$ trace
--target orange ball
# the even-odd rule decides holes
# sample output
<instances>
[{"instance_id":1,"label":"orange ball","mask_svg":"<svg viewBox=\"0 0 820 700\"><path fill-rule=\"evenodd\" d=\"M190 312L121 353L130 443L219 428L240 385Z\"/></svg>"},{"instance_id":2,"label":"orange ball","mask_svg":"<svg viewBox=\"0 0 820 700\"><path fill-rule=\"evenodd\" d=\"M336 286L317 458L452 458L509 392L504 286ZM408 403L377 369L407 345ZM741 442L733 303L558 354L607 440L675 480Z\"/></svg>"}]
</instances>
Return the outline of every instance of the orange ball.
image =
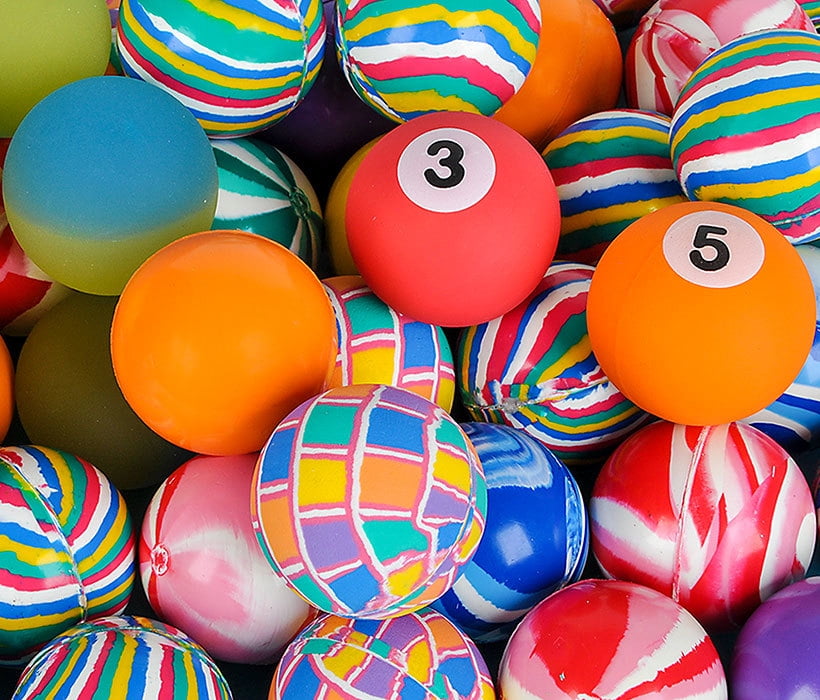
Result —
<instances>
[{"instance_id":1,"label":"orange ball","mask_svg":"<svg viewBox=\"0 0 820 700\"><path fill-rule=\"evenodd\" d=\"M798 253L777 229L753 213L732 205L710 202L688 202L671 205L640 218L624 230L605 251L593 275L588 297L587 318L591 347L605 374L629 399L648 412L672 422L693 425L716 425L745 418L775 401L797 376L811 349L815 326L815 299L811 279Z\"/></svg>"},{"instance_id":2,"label":"orange ball","mask_svg":"<svg viewBox=\"0 0 820 700\"><path fill-rule=\"evenodd\" d=\"M14 413L15 407L14 376L14 365L7 345L4 339L0 336L0 442L5 438L9 430Z\"/></svg>"},{"instance_id":3,"label":"orange ball","mask_svg":"<svg viewBox=\"0 0 820 700\"><path fill-rule=\"evenodd\" d=\"M294 254L281 245L260 236L238 231L208 231L181 238L156 252L131 276L117 304L111 330L111 352L116 379L128 404L149 427L169 441L193 452L215 455L240 454L260 450L280 420L298 404L324 390L335 365L337 350L335 318L329 299L316 275Z\"/></svg>"}]
</instances>

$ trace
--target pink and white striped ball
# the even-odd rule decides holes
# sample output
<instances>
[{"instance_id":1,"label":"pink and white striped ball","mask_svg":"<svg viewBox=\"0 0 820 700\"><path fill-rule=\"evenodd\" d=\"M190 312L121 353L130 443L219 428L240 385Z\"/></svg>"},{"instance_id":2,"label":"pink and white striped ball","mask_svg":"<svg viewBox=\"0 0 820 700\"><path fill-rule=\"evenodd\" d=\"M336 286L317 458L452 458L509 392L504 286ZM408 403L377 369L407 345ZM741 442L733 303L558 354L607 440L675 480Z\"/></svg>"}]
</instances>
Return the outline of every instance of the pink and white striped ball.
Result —
<instances>
[{"instance_id":1,"label":"pink and white striped ball","mask_svg":"<svg viewBox=\"0 0 820 700\"><path fill-rule=\"evenodd\" d=\"M805 577L816 539L816 518L809 484L795 462L782 447L759 430L739 422L707 427L681 425L660 421L641 428L616 449L597 477L590 501L592 551L606 576L641 583L668 595L688 609L710 632L740 627L761 602L781 588Z\"/></svg>"},{"instance_id":2,"label":"pink and white striped ball","mask_svg":"<svg viewBox=\"0 0 820 700\"><path fill-rule=\"evenodd\" d=\"M243 664L267 664L275 661L284 647L305 623L315 615L315 610L289 589L270 567L257 543L251 522L250 500L252 480L257 454L237 456L196 456L182 465L162 483L149 504L143 523L139 550L140 576L149 601L156 614L192 637L216 659Z\"/></svg>"},{"instance_id":3,"label":"pink and white striped ball","mask_svg":"<svg viewBox=\"0 0 820 700\"><path fill-rule=\"evenodd\" d=\"M585 580L553 593L527 614L507 643L499 671L499 687L503 700L606 698L643 698L721 700L727 699L727 682L717 651L703 628L693 616L671 598L644 586L624 581Z\"/></svg>"},{"instance_id":4,"label":"pink and white striped ball","mask_svg":"<svg viewBox=\"0 0 820 700\"><path fill-rule=\"evenodd\" d=\"M625 82L627 102L630 107L655 111L671 116L682 87L701 62L716 49L737 38L761 30L784 28L798 29L815 32L813 23L797 0L658 0L642 18L630 42L625 59Z\"/></svg>"}]
</instances>

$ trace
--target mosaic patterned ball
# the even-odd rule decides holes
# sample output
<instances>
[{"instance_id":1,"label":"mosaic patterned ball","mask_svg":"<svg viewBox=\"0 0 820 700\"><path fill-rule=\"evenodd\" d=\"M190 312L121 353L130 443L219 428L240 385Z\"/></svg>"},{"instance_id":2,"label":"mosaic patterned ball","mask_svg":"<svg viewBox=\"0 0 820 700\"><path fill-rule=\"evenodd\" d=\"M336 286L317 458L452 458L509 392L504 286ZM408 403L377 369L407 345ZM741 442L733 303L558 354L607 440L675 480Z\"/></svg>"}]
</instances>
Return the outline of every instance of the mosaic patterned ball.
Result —
<instances>
[{"instance_id":1,"label":"mosaic patterned ball","mask_svg":"<svg viewBox=\"0 0 820 700\"><path fill-rule=\"evenodd\" d=\"M360 276L352 275L324 279L323 283L330 298L336 318L339 349L334 373L329 383L329 388L358 384L377 383L395 386L412 391L437 404L448 412L452 407L455 389L455 371L452 350L442 328L428 323L416 321L388 306L373 293Z\"/></svg>"},{"instance_id":2,"label":"mosaic patterned ball","mask_svg":"<svg viewBox=\"0 0 820 700\"><path fill-rule=\"evenodd\" d=\"M83 622L52 641L26 667L13 696L13 700L44 700L57 697L90 700L127 700L134 697L143 700L231 700L232 696L226 680L214 662L198 644L173 626L144 617L124 616L111 616L99 620Z\"/></svg>"},{"instance_id":3,"label":"mosaic patterned ball","mask_svg":"<svg viewBox=\"0 0 820 700\"><path fill-rule=\"evenodd\" d=\"M510 638L501 661L499 687L504 700L603 698L697 698L704 700L725 700L727 696L726 677L716 648L696 619L672 599L652 589L624 581L585 580L556 592L530 611Z\"/></svg>"},{"instance_id":4,"label":"mosaic patterned ball","mask_svg":"<svg viewBox=\"0 0 820 700\"><path fill-rule=\"evenodd\" d=\"M595 265L610 242L630 224L642 216L670 204L687 201L672 166L668 143L670 119L657 113L637 110L615 109L596 113L576 121L555 138L542 153L557 187L562 217L557 257Z\"/></svg>"},{"instance_id":5,"label":"mosaic patterned ball","mask_svg":"<svg viewBox=\"0 0 820 700\"><path fill-rule=\"evenodd\" d=\"M224 0L123 0L120 9L117 42L119 56L125 74L159 85L176 97L189 108L209 135L235 137L259 131L289 113L301 100L314 82L324 55L326 25L320 0L286 0L280 3L234 3Z\"/></svg>"},{"instance_id":6,"label":"mosaic patterned ball","mask_svg":"<svg viewBox=\"0 0 820 700\"><path fill-rule=\"evenodd\" d=\"M740 627L757 606L776 591L805 576L813 554L817 527L811 491L798 465L776 442L751 426L736 422L716 426L696 427L660 421L640 429L616 450L597 477L590 501L592 551L607 577L637 582L665 593L688 609L711 633Z\"/></svg>"},{"instance_id":7,"label":"mosaic patterned ball","mask_svg":"<svg viewBox=\"0 0 820 700\"><path fill-rule=\"evenodd\" d=\"M451 589L430 606L442 613L477 642L492 642L507 638L524 614L551 593L579 579L586 564L589 540L586 510L579 487L571 473L548 449L522 431L507 426L484 423L463 423L462 428L474 446L483 466L488 489L488 507L484 533L475 554Z\"/></svg>"},{"instance_id":8,"label":"mosaic patterned ball","mask_svg":"<svg viewBox=\"0 0 820 700\"><path fill-rule=\"evenodd\" d=\"M409 391L389 386L369 384L332 389L300 405L279 424L259 456L252 495L252 515L258 539L273 568L285 578L289 586L317 608L346 617L387 618L420 609L444 593L473 554L483 531L486 511L486 484L476 451L458 424L439 406Z\"/></svg>"},{"instance_id":9,"label":"mosaic patterned ball","mask_svg":"<svg viewBox=\"0 0 820 700\"><path fill-rule=\"evenodd\" d=\"M456 111L491 115L520 89L535 60L541 24L540 5L532 0L500 0L490 6L470 0L448 0L430 4L419 0L369 0L362 2L340 0L337 4L336 27L337 51L346 77L360 98L386 117L399 122L433 111Z\"/></svg>"},{"instance_id":10,"label":"mosaic patterned ball","mask_svg":"<svg viewBox=\"0 0 820 700\"><path fill-rule=\"evenodd\" d=\"M759 215L775 226L793 243L808 242L820 238L820 143L816 136L817 114L820 110L820 36L811 32L781 29L756 33L727 43L699 65L682 91L673 113L670 131L670 145L673 164L684 191L690 199L724 202L742 207Z\"/></svg>"},{"instance_id":11,"label":"mosaic patterned ball","mask_svg":"<svg viewBox=\"0 0 820 700\"><path fill-rule=\"evenodd\" d=\"M101 472L83 460L64 452L32 446L0 447L0 533L5 542L0 571L0 664L18 665L50 640L82 620L119 614L126 608L133 586L135 550L132 524L124 499Z\"/></svg>"},{"instance_id":12,"label":"mosaic patterned ball","mask_svg":"<svg viewBox=\"0 0 820 700\"><path fill-rule=\"evenodd\" d=\"M599 463L630 433L647 420L647 415L626 398L606 377L591 350L586 325L586 303L593 267L576 262L558 261L552 264L536 289L524 302L506 314L484 324L467 328L462 336L458 353L458 381L462 402L473 420L505 424L521 429L544 444L563 462L570 465Z\"/></svg>"},{"instance_id":13,"label":"mosaic patterned ball","mask_svg":"<svg viewBox=\"0 0 820 700\"><path fill-rule=\"evenodd\" d=\"M216 160L219 185L215 215L211 228L215 230L242 230L261 235L282 244L297 255L313 269L317 270L323 226L321 205L313 188L303 172L290 158L273 146L258 139L245 138L211 140Z\"/></svg>"},{"instance_id":14,"label":"mosaic patterned ball","mask_svg":"<svg viewBox=\"0 0 820 700\"><path fill-rule=\"evenodd\" d=\"M495 694L487 666L475 645L444 617L433 610L427 609L388 620L352 620L332 615L323 615L301 633L287 649L274 675L269 696L270 700L305 700L343 697L352 700L382 700L386 698L411 698L421 700L494 700Z\"/></svg>"}]
</instances>

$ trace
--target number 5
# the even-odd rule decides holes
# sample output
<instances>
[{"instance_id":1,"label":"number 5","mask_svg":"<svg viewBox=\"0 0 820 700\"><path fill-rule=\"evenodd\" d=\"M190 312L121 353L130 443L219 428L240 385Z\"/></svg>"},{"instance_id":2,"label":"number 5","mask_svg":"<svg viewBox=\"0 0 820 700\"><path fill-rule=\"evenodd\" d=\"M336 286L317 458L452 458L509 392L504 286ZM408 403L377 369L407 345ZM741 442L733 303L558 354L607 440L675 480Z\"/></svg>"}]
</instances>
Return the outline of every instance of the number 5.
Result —
<instances>
[{"instance_id":1,"label":"number 5","mask_svg":"<svg viewBox=\"0 0 820 700\"><path fill-rule=\"evenodd\" d=\"M701 270L709 272L720 270L730 262L730 250L724 241L716 237L725 235L729 232L723 227L700 225L697 229L692 244L695 249L690 251L689 258L693 265ZM714 256L710 258L705 258L701 251L704 248L711 248L714 252Z\"/></svg>"}]
</instances>

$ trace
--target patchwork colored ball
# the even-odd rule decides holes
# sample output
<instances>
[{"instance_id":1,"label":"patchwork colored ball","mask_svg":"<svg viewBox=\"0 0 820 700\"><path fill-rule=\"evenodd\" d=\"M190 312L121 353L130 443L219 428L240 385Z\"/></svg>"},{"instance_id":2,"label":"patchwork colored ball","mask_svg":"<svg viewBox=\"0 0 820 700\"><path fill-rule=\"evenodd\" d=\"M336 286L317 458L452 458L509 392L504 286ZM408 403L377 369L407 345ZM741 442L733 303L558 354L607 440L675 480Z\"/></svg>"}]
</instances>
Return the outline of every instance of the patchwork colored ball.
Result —
<instances>
[{"instance_id":1,"label":"patchwork colored ball","mask_svg":"<svg viewBox=\"0 0 820 700\"><path fill-rule=\"evenodd\" d=\"M521 88L535 61L541 23L540 7L536 2L521 0L500 0L491 6L470 0L448 0L431 4L416 0L373 0L367 3L339 0L336 13L336 38L337 52L347 80L362 100L383 115L399 123L435 111L453 111L492 115Z\"/></svg>"},{"instance_id":2,"label":"patchwork colored ball","mask_svg":"<svg viewBox=\"0 0 820 700\"><path fill-rule=\"evenodd\" d=\"M459 425L439 406L405 389L383 385L357 385L332 389L300 405L277 426L259 458L252 497L252 513L257 537L273 568L287 580L289 586L318 609L346 617L389 618L420 609L445 593L475 551L484 528L486 509L486 482L475 450Z\"/></svg>"},{"instance_id":3,"label":"patchwork colored ball","mask_svg":"<svg viewBox=\"0 0 820 700\"><path fill-rule=\"evenodd\" d=\"M258 3L238 5L226 0L122 0L116 44L125 74L160 86L188 107L208 134L214 136L236 137L262 130L287 114L299 103L314 82L323 58L326 28L320 0L289 0L278 4Z\"/></svg>"},{"instance_id":4,"label":"patchwork colored ball","mask_svg":"<svg viewBox=\"0 0 820 700\"><path fill-rule=\"evenodd\" d=\"M782 28L815 32L812 22L796 0L724 0L716 4L713 0L659 0L642 17L631 39L625 58L625 86L627 103L632 107L672 115L680 91L693 72L714 50L739 37L759 31Z\"/></svg>"},{"instance_id":5,"label":"patchwork colored ball","mask_svg":"<svg viewBox=\"0 0 820 700\"><path fill-rule=\"evenodd\" d=\"M820 142L816 137L816 116L820 108L820 36L812 32L782 29L756 33L727 43L699 65L682 91L672 116L670 143L673 164L684 191L692 199L723 202L744 207L769 221L792 243L806 242L820 238Z\"/></svg>"},{"instance_id":6,"label":"patchwork colored ball","mask_svg":"<svg viewBox=\"0 0 820 700\"><path fill-rule=\"evenodd\" d=\"M726 699L728 694L725 674L716 648L696 619L670 598L646 587L623 581L584 580L557 592L530 611L513 634L504 651L499 674L499 689L504 700L528 700L532 698L617 698L634 697Z\"/></svg>"},{"instance_id":7,"label":"patchwork colored ball","mask_svg":"<svg viewBox=\"0 0 820 700\"><path fill-rule=\"evenodd\" d=\"M672 166L668 143L670 119L650 111L620 109L599 112L578 120L569 126L551 142L543 152L543 156L557 187L562 217L557 257L595 265L610 242L629 225L644 215L670 204L687 201Z\"/></svg>"},{"instance_id":8,"label":"patchwork colored ball","mask_svg":"<svg viewBox=\"0 0 820 700\"><path fill-rule=\"evenodd\" d=\"M506 639L523 615L551 593L579 579L586 564L589 540L586 510L578 484L568 469L542 445L521 431L505 426L483 423L463 423L462 427L475 448L483 467L488 489L487 517L482 538L472 559L464 568L452 588L430 606L446 616L476 642L492 642Z\"/></svg>"},{"instance_id":9,"label":"patchwork colored ball","mask_svg":"<svg viewBox=\"0 0 820 700\"><path fill-rule=\"evenodd\" d=\"M83 460L65 452L33 446L0 447L0 531L5 542L0 577L0 664L19 665L50 640L81 621L121 613L128 603L133 586L135 550L131 520L124 499L101 472Z\"/></svg>"},{"instance_id":10,"label":"patchwork colored ball","mask_svg":"<svg viewBox=\"0 0 820 700\"><path fill-rule=\"evenodd\" d=\"M82 622L48 644L26 667L13 696L13 700L44 700L55 697L83 698L89 700L124 700L135 697L147 700L231 700L232 695L226 679L215 663L197 643L173 626L144 617L134 616L111 616L99 620Z\"/></svg>"},{"instance_id":11,"label":"patchwork colored ball","mask_svg":"<svg viewBox=\"0 0 820 700\"><path fill-rule=\"evenodd\" d=\"M813 553L817 530L811 491L797 464L775 441L749 425L735 423L706 427L685 426L661 421L645 427L625 441L607 461L596 480L590 502L592 551L603 571L611 578L634 581L657 589L684 605L710 632L739 628L758 605L779 589L805 577Z\"/></svg>"},{"instance_id":12,"label":"patchwork colored ball","mask_svg":"<svg viewBox=\"0 0 820 700\"><path fill-rule=\"evenodd\" d=\"M286 155L266 142L251 138L215 139L211 141L216 159L219 187L216 209L211 229L242 230L261 235L284 245L315 270L318 266L323 225L321 207L314 189L300 168Z\"/></svg>"},{"instance_id":13,"label":"patchwork colored ball","mask_svg":"<svg viewBox=\"0 0 820 700\"><path fill-rule=\"evenodd\" d=\"M225 457L196 456L182 465L161 484L148 505L143 522L139 547L139 562L141 581L152 609L164 620L185 631L216 659L243 664L270 664L277 660L281 651L305 623L314 616L314 611L272 571L257 543L251 523L250 497L257 454Z\"/></svg>"},{"instance_id":14,"label":"patchwork colored ball","mask_svg":"<svg viewBox=\"0 0 820 700\"><path fill-rule=\"evenodd\" d=\"M437 404L447 411L452 409L455 389L455 368L449 341L440 327L414 320L392 309L379 299L364 283L361 277L353 275L327 278L323 282L335 313L339 346L335 369L328 388L347 386L354 384L386 384L410 390Z\"/></svg>"},{"instance_id":15,"label":"patchwork colored ball","mask_svg":"<svg viewBox=\"0 0 820 700\"><path fill-rule=\"evenodd\" d=\"M647 420L647 414L626 398L604 373L591 349L586 322L587 299L594 268L580 263L557 261L552 264L536 289L523 303L496 319L464 330L457 353L458 383L461 401L470 416L475 420L508 425L521 430L545 445L564 463L574 465L600 463L624 438Z\"/></svg>"},{"instance_id":16,"label":"patchwork colored ball","mask_svg":"<svg viewBox=\"0 0 820 700\"><path fill-rule=\"evenodd\" d=\"M10 145L3 170L3 193L8 220L20 245L34 263L55 280L80 291L102 295L118 295L135 269L156 250L183 235L210 228L216 203L218 180L213 152L202 128L179 102L155 86L120 76L100 76L69 83L42 100L23 118Z\"/></svg>"},{"instance_id":17,"label":"patchwork colored ball","mask_svg":"<svg viewBox=\"0 0 820 700\"><path fill-rule=\"evenodd\" d=\"M603 371L625 396L649 413L685 425L715 425L745 418L766 407L786 390L798 374L810 350L816 324L814 292L806 267L794 247L770 224L752 212L736 206L713 202L686 202L668 206L644 216L626 228L608 247L595 269L588 294L587 317L590 345Z\"/></svg>"},{"instance_id":18,"label":"patchwork colored ball","mask_svg":"<svg viewBox=\"0 0 820 700\"><path fill-rule=\"evenodd\" d=\"M323 615L301 633L286 650L274 674L269 695L270 700L307 700L325 698L354 698L362 700L382 700L386 698L417 698L421 700L494 700L495 694L487 666L476 646L444 617L433 610L425 610L382 621L344 618L333 615Z\"/></svg>"}]
</instances>

